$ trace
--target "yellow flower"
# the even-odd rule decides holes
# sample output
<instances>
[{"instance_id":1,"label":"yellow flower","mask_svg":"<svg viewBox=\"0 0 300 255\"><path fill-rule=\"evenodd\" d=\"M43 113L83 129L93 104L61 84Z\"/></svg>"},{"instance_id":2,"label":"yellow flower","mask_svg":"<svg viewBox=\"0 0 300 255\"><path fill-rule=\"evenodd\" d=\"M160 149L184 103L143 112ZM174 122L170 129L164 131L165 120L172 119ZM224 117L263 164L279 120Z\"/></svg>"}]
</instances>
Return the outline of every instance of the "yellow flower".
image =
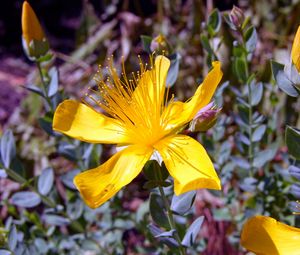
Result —
<instances>
[{"instance_id":1,"label":"yellow flower","mask_svg":"<svg viewBox=\"0 0 300 255\"><path fill-rule=\"evenodd\" d=\"M293 43L292 50L291 54L293 63L298 71L299 73L300 71L300 26L299 26Z\"/></svg>"},{"instance_id":2,"label":"yellow flower","mask_svg":"<svg viewBox=\"0 0 300 255\"><path fill-rule=\"evenodd\" d=\"M95 208L101 205L113 196L123 187L132 181L141 171L144 165L155 151L160 154L170 174L174 179L174 188L177 195L194 189L203 188L220 189L221 185L212 163L204 148L197 141L186 135L178 134L187 123L191 121L199 110L208 104L216 88L222 77L220 62L214 62L213 67L193 97L185 103L174 100L173 96L169 103L164 99L168 97L165 93L167 72L170 66L170 60L163 56L158 56L148 71L141 62L141 71L134 75L132 79L127 79L123 65L123 73L120 79L112 63L108 68L111 77L104 81L102 75L99 74L97 98L90 96L93 101L105 111L106 115L97 111L90 105L71 100L66 100L59 105L55 113L53 123L53 129L80 140L93 143L108 143L128 146L125 149L117 153L101 166L81 173L75 177L74 182L85 201L90 207Z\"/></svg>"},{"instance_id":3,"label":"yellow flower","mask_svg":"<svg viewBox=\"0 0 300 255\"><path fill-rule=\"evenodd\" d=\"M35 13L28 2L24 0L22 11L22 27L23 37L27 44L28 46L32 40L35 40L42 41L45 37L43 30Z\"/></svg>"},{"instance_id":4,"label":"yellow flower","mask_svg":"<svg viewBox=\"0 0 300 255\"><path fill-rule=\"evenodd\" d=\"M300 229L281 223L270 217L262 216L254 216L247 221L244 226L242 231L241 238L241 244L247 249L257 254L264 255L300 255Z\"/></svg>"},{"instance_id":5,"label":"yellow flower","mask_svg":"<svg viewBox=\"0 0 300 255\"><path fill-rule=\"evenodd\" d=\"M49 48L49 45L42 28L35 13L27 1L24 1L22 11L22 27L23 47L25 52L29 58L29 59L33 60L40 57L44 55L48 52Z\"/></svg>"}]
</instances>

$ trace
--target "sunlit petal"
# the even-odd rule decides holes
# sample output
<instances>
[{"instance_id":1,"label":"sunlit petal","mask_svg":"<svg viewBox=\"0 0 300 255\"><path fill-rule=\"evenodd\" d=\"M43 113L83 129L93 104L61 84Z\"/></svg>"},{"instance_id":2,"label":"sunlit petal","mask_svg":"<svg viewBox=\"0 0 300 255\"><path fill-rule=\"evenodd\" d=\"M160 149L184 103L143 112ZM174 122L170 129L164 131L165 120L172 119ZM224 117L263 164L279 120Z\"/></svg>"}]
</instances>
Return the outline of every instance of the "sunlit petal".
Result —
<instances>
[{"instance_id":1,"label":"sunlit petal","mask_svg":"<svg viewBox=\"0 0 300 255\"><path fill-rule=\"evenodd\" d=\"M299 73L300 71L300 26L299 26L296 34L294 40L292 48L292 50L291 54L292 60L295 66Z\"/></svg>"},{"instance_id":2,"label":"sunlit petal","mask_svg":"<svg viewBox=\"0 0 300 255\"><path fill-rule=\"evenodd\" d=\"M217 189L217 190L221 189L220 181L216 173L213 165L203 146L198 142L190 137L183 135L176 135L165 138L153 146L161 155L167 168L174 180L174 189L176 194L178 195L188 191L195 190L201 188Z\"/></svg>"},{"instance_id":3,"label":"sunlit petal","mask_svg":"<svg viewBox=\"0 0 300 255\"><path fill-rule=\"evenodd\" d=\"M241 238L241 244L247 249L257 254L264 255L300 255L300 229L281 223L270 217L262 216L254 216L247 221L244 226L242 231Z\"/></svg>"},{"instance_id":4,"label":"sunlit petal","mask_svg":"<svg viewBox=\"0 0 300 255\"><path fill-rule=\"evenodd\" d=\"M175 128L184 124L192 120L194 116L198 111L209 103L218 85L222 78L223 74L221 70L221 63L217 61L213 63L213 68L208 74L201 85L199 86L194 95L190 100L185 103L180 102L176 101L169 104L169 105L165 110L162 117L163 121L167 123L167 129Z\"/></svg>"},{"instance_id":5,"label":"sunlit petal","mask_svg":"<svg viewBox=\"0 0 300 255\"><path fill-rule=\"evenodd\" d=\"M150 158L153 150L148 147L144 147L132 145L114 155L110 159L100 166L94 169L88 170L76 176L74 180L75 185L81 194L86 203L92 208L98 207L113 196L123 187L129 183L139 174L147 160Z\"/></svg>"},{"instance_id":6,"label":"sunlit petal","mask_svg":"<svg viewBox=\"0 0 300 255\"><path fill-rule=\"evenodd\" d=\"M170 61L167 57L161 56L156 57L153 69L147 71L142 75L137 87L134 92L134 99L139 100L144 99L145 103L156 104L160 107L160 105L163 101L164 93L166 85L166 80L168 72L170 65Z\"/></svg>"},{"instance_id":7,"label":"sunlit petal","mask_svg":"<svg viewBox=\"0 0 300 255\"><path fill-rule=\"evenodd\" d=\"M26 41L27 45L29 45L31 41L35 39L40 41L44 39L44 33L42 28L35 13L28 2L24 0L23 4L22 13L22 27L23 37Z\"/></svg>"},{"instance_id":8,"label":"sunlit petal","mask_svg":"<svg viewBox=\"0 0 300 255\"><path fill-rule=\"evenodd\" d=\"M58 106L55 112L53 122L53 130L61 132L67 135L80 140L92 143L108 143L119 144L128 142L128 138L126 135L126 131L118 121L111 118L105 116L97 112L88 106L82 103L72 100L65 100Z\"/></svg>"}]
</instances>

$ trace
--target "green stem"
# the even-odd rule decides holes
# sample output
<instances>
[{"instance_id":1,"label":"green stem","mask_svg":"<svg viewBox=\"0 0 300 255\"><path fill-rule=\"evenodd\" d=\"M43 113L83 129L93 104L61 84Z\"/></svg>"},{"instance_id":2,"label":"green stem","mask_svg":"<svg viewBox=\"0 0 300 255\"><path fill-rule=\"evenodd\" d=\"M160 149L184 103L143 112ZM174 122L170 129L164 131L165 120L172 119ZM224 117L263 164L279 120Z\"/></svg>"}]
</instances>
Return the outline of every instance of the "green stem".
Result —
<instances>
[{"instance_id":1,"label":"green stem","mask_svg":"<svg viewBox=\"0 0 300 255\"><path fill-rule=\"evenodd\" d=\"M248 57L248 52L246 47L246 43L243 32L242 30L238 31L240 32L242 39L242 44L245 54L243 54L246 65L246 71L245 69L247 79L248 93L248 97L249 111L248 115L249 123L249 131L248 129L249 135L249 141L250 143L248 149L248 157L250 164L250 169L249 173L251 177L252 176L254 175L254 145L252 140L253 130L253 111L251 102L252 98L252 93L250 83L248 79L249 79L249 69L247 55Z\"/></svg>"},{"instance_id":2,"label":"green stem","mask_svg":"<svg viewBox=\"0 0 300 255\"><path fill-rule=\"evenodd\" d=\"M249 138L250 142L248 150L248 155L250 163L250 175L253 176L254 174L254 165L253 167L254 162L253 161L254 157L254 153L253 149L254 149L252 138L253 132L253 127L252 129L253 123L253 111L251 103L252 94L249 81L248 83L247 81L248 87L248 94L249 112L249 116L248 114L249 122Z\"/></svg>"},{"instance_id":3,"label":"green stem","mask_svg":"<svg viewBox=\"0 0 300 255\"><path fill-rule=\"evenodd\" d=\"M45 196L39 193L37 189L34 186L30 185L28 181L24 178L14 171L8 168L5 168L5 172L6 172L8 176L17 182L21 184L26 184L30 189L36 193L41 197L42 201L50 207L55 208L56 206L56 205L52 200Z\"/></svg>"},{"instance_id":4,"label":"green stem","mask_svg":"<svg viewBox=\"0 0 300 255\"><path fill-rule=\"evenodd\" d=\"M53 110L52 107L52 105L50 99L47 94L48 94L47 91L47 84L45 82L44 76L42 70L41 63L38 61L36 61L36 63L39 73L42 85L42 87L45 97L45 99L50 109Z\"/></svg>"},{"instance_id":5,"label":"green stem","mask_svg":"<svg viewBox=\"0 0 300 255\"><path fill-rule=\"evenodd\" d=\"M162 26L163 18L163 0L158 0L157 6L158 10L157 9L158 13L158 22L160 25L160 29L161 31L159 32L162 32L162 28L163 24Z\"/></svg>"},{"instance_id":6,"label":"green stem","mask_svg":"<svg viewBox=\"0 0 300 255\"><path fill-rule=\"evenodd\" d=\"M179 236L177 231L175 222L173 216L173 214L171 210L169 202L162 187L163 186L159 186L159 190L162 198L163 200L164 205L167 210L167 216L171 229L175 229L176 230L174 234L174 236L179 245L179 250L181 255L186 255L185 248L182 246L180 237Z\"/></svg>"}]
</instances>

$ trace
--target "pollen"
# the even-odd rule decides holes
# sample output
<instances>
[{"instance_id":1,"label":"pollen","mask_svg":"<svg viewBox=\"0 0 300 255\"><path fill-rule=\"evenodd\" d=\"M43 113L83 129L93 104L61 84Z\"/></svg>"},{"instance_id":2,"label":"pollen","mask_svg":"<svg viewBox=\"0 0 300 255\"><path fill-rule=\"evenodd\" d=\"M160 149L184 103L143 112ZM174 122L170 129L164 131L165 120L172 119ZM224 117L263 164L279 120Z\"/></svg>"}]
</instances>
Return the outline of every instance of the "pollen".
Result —
<instances>
[{"instance_id":1,"label":"pollen","mask_svg":"<svg viewBox=\"0 0 300 255\"><path fill-rule=\"evenodd\" d=\"M89 89L88 98L98 106L109 116L119 121L128 131L133 143L151 145L165 135L164 125L165 115L162 119L162 113L167 105L165 98L169 94L168 89L165 96L165 90L166 74L160 72L162 63L153 63L153 57L150 57L150 64L143 62L140 56L138 56L140 70L136 72L131 72L128 78L126 73L124 60L122 57L122 67L119 71L114 65L114 56L107 59L108 64L104 69L100 66L95 78L98 87Z\"/></svg>"}]
</instances>

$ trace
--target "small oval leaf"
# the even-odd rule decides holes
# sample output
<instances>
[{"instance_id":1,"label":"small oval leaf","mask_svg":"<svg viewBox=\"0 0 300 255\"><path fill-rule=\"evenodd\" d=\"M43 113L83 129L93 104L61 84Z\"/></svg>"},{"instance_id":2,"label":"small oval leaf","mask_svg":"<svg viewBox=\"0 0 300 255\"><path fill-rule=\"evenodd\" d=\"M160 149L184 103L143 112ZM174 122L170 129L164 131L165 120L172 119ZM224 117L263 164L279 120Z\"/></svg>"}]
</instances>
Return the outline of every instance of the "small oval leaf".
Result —
<instances>
[{"instance_id":1,"label":"small oval leaf","mask_svg":"<svg viewBox=\"0 0 300 255\"><path fill-rule=\"evenodd\" d=\"M22 192L18 192L14 194L13 195L11 198L11 203L17 206L23 207L26 208L31 208L36 206L40 204L41 200L41 199L38 194L28 191L24 191Z\"/></svg>"},{"instance_id":2,"label":"small oval leaf","mask_svg":"<svg viewBox=\"0 0 300 255\"><path fill-rule=\"evenodd\" d=\"M49 167L49 168L44 169L38 179L38 189L39 193L43 195L47 195L50 191L53 185L54 179L54 174L53 169Z\"/></svg>"}]
</instances>

